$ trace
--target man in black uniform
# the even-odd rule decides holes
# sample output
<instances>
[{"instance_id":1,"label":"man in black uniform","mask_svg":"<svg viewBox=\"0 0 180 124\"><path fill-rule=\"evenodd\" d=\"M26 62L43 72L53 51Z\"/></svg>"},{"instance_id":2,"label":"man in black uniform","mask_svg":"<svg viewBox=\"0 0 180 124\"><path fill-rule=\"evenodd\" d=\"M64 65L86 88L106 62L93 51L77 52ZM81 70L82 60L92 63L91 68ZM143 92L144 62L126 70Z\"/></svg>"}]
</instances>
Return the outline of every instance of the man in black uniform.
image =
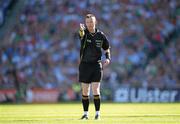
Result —
<instances>
[{"instance_id":1,"label":"man in black uniform","mask_svg":"<svg viewBox=\"0 0 180 124\"><path fill-rule=\"evenodd\" d=\"M94 98L94 102L96 113L95 118L96 120L100 119L100 82L102 79L102 67L103 67L107 66L110 62L111 58L110 57L110 46L108 41L104 33L96 29L96 17L92 14L87 14L85 19L86 29L84 25L85 24L80 24L79 37L80 35L81 45L80 56L79 75L79 82L81 82L82 92L82 103L84 111L84 113L81 119L88 119L89 96L90 92L90 86L92 86L92 90ZM105 55L106 58L103 63L101 61L102 51L101 51L103 48Z\"/></svg>"}]
</instances>

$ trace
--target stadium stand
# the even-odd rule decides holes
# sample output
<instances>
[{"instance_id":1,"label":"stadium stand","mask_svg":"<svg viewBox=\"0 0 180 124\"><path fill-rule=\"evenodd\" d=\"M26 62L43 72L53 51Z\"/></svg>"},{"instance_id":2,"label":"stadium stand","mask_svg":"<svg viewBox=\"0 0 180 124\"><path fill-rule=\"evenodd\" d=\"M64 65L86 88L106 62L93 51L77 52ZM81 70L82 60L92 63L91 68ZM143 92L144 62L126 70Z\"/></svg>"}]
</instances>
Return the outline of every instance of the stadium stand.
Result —
<instances>
[{"instance_id":1,"label":"stadium stand","mask_svg":"<svg viewBox=\"0 0 180 124\"><path fill-rule=\"evenodd\" d=\"M109 100L116 88L122 86L128 87L173 88L180 87L180 59L179 55L180 47L179 41L180 25L180 11L179 7L180 3L178 0L108 0L101 0L74 0L70 2L69 0L26 0L24 6L23 11L17 15L18 20L5 36L3 41L4 43L0 50L0 89L20 88L25 91L32 88L43 88L45 89L58 88L64 91L70 90L74 93L79 92L74 89L77 84L78 86L77 77L78 73L79 51L80 46L77 33L79 27L79 23L83 22L83 17L86 13L91 12L97 16L98 23L100 23L99 28L105 32L111 43L112 49L112 62L109 68L105 68L103 83L104 92Z\"/></svg>"},{"instance_id":2,"label":"stadium stand","mask_svg":"<svg viewBox=\"0 0 180 124\"><path fill-rule=\"evenodd\" d=\"M7 15L8 11L12 6L14 3L15 2L18 0L1 0L0 3L0 26L2 26L4 24L5 20L5 16Z\"/></svg>"}]
</instances>

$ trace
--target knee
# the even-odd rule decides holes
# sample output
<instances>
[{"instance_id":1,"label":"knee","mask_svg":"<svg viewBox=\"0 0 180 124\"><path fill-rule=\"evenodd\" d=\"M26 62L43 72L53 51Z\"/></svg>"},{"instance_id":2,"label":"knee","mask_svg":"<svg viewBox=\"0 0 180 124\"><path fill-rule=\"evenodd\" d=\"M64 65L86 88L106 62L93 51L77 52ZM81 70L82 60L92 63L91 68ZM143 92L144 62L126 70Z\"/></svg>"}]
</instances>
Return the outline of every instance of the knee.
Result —
<instances>
[{"instance_id":1,"label":"knee","mask_svg":"<svg viewBox=\"0 0 180 124\"><path fill-rule=\"evenodd\" d=\"M87 96L89 96L90 92L89 88L83 88L82 91L82 95Z\"/></svg>"},{"instance_id":2,"label":"knee","mask_svg":"<svg viewBox=\"0 0 180 124\"><path fill-rule=\"evenodd\" d=\"M94 88L93 91L93 95L100 95L100 89L98 88Z\"/></svg>"}]
</instances>

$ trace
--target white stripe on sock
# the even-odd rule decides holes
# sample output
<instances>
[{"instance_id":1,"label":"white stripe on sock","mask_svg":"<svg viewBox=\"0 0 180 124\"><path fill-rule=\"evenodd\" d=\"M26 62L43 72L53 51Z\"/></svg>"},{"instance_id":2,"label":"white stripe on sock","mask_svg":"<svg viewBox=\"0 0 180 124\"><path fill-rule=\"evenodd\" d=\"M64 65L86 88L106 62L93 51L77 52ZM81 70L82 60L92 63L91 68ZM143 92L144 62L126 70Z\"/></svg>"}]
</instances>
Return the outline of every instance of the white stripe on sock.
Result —
<instances>
[{"instance_id":1,"label":"white stripe on sock","mask_svg":"<svg viewBox=\"0 0 180 124\"><path fill-rule=\"evenodd\" d=\"M84 114L87 115L88 115L88 111L84 111Z\"/></svg>"},{"instance_id":2,"label":"white stripe on sock","mask_svg":"<svg viewBox=\"0 0 180 124\"><path fill-rule=\"evenodd\" d=\"M100 115L100 111L96 111L96 115Z\"/></svg>"}]
</instances>

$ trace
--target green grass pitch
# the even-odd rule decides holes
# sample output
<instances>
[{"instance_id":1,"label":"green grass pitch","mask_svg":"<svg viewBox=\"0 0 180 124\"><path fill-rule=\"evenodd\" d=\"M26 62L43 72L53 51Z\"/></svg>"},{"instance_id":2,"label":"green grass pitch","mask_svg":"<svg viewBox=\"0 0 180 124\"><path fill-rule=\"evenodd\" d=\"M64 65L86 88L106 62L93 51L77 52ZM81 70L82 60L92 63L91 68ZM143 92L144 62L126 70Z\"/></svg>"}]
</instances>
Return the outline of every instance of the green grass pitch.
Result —
<instances>
[{"instance_id":1,"label":"green grass pitch","mask_svg":"<svg viewBox=\"0 0 180 124\"><path fill-rule=\"evenodd\" d=\"M0 105L0 124L83 124L120 124L180 124L180 104L178 103L164 103L160 104L154 103L120 103L122 104L116 103L102 103L101 108L101 120L94 120L94 116L95 112L94 110L94 106L91 102L89 109L89 116L90 116L89 120L79 120L79 119L82 115L82 108L81 103L61 103L57 104L30 104L8 105Z\"/></svg>"}]
</instances>

